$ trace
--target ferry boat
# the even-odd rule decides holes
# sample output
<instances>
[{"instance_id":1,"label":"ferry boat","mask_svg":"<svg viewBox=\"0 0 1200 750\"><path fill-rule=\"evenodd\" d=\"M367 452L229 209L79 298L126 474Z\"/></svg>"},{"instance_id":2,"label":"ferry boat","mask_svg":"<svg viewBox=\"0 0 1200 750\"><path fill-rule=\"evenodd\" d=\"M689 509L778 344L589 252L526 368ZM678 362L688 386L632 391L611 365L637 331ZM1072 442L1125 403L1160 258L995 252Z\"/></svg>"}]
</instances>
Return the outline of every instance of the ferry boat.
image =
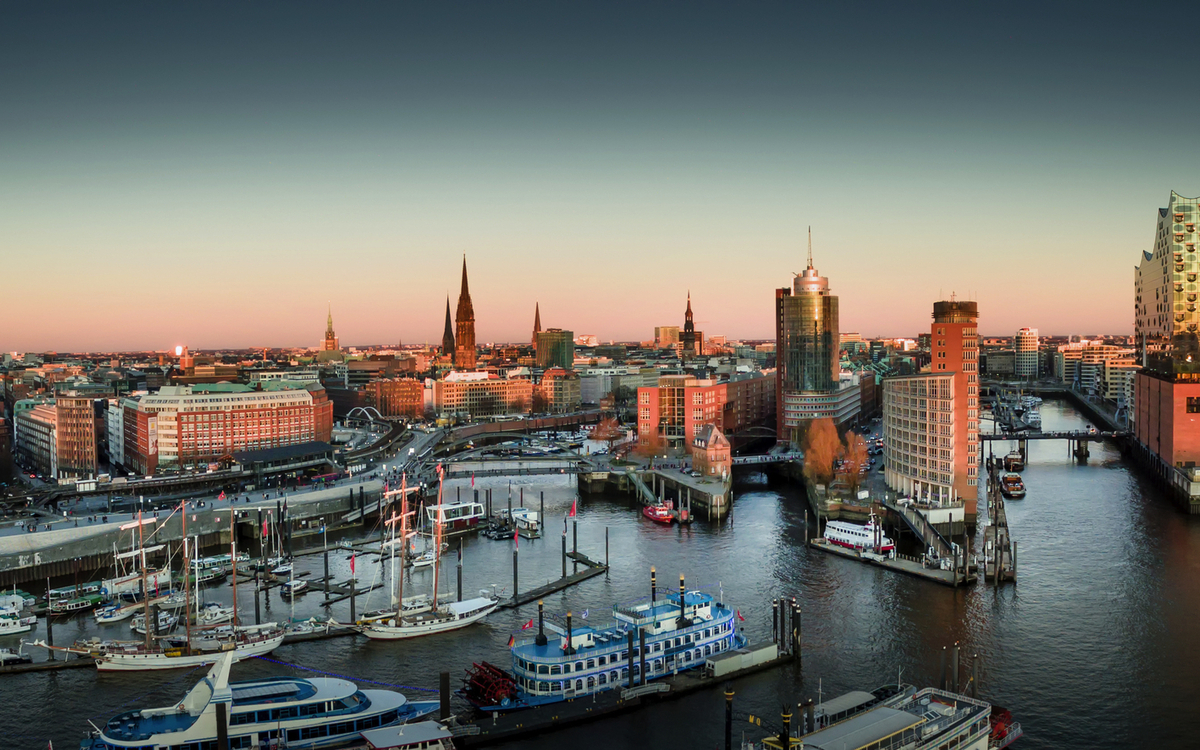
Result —
<instances>
[{"instance_id":1,"label":"ferry boat","mask_svg":"<svg viewBox=\"0 0 1200 750\"><path fill-rule=\"evenodd\" d=\"M631 667L635 681L642 684L680 671L703 667L709 657L743 647L747 641L737 628L735 611L705 592L686 590L682 576L679 594L669 593L660 601L652 588L651 601L629 606L613 606L611 621L602 625L575 627L568 612L565 629L546 624L539 612L538 636L511 641L512 668L510 673L486 662L478 663L468 672L461 694L480 710L500 712L564 701L629 685ZM640 653L640 631L645 633L645 651ZM555 635L546 637L547 628Z\"/></svg>"},{"instance_id":2,"label":"ferry boat","mask_svg":"<svg viewBox=\"0 0 1200 750\"><path fill-rule=\"evenodd\" d=\"M73 586L69 586L57 588L49 590L46 596L47 604L52 608L56 602L64 602L88 595L97 594L101 594L102 582L89 582Z\"/></svg>"},{"instance_id":3,"label":"ferry boat","mask_svg":"<svg viewBox=\"0 0 1200 750\"><path fill-rule=\"evenodd\" d=\"M1025 464L1023 457L1019 451L1014 450L1008 453L1003 460L1004 470L1011 472L1019 472L1024 470Z\"/></svg>"},{"instance_id":4,"label":"ferry boat","mask_svg":"<svg viewBox=\"0 0 1200 750\"><path fill-rule=\"evenodd\" d=\"M522 537L529 539L539 538L542 536L539 515L536 511L525 508L516 508L511 511L510 516L518 534Z\"/></svg>"},{"instance_id":5,"label":"ferry boat","mask_svg":"<svg viewBox=\"0 0 1200 750\"><path fill-rule=\"evenodd\" d=\"M884 553L894 552L895 546L893 541L884 535L875 514L870 513L867 525L862 525L838 521L830 521L826 523L824 537L827 542L840 546L861 551Z\"/></svg>"},{"instance_id":6,"label":"ferry boat","mask_svg":"<svg viewBox=\"0 0 1200 750\"><path fill-rule=\"evenodd\" d=\"M362 742L363 732L423 718L437 709L438 701L411 702L402 694L388 690L361 690L348 680L329 677L306 678L278 677L242 682L229 682L229 670L235 659L230 654L219 658L208 674L178 702L159 708L133 710L117 715L89 735L81 744L81 750L116 750L156 748L218 748L218 733L227 736L227 748L287 747L312 749L344 747Z\"/></svg>"},{"instance_id":7,"label":"ferry boat","mask_svg":"<svg viewBox=\"0 0 1200 750\"><path fill-rule=\"evenodd\" d=\"M1013 499L1020 499L1025 497L1026 493L1026 489L1020 475L1014 472L1008 472L1001 476L1000 486L1000 490L1005 497Z\"/></svg>"},{"instance_id":8,"label":"ferry boat","mask_svg":"<svg viewBox=\"0 0 1200 750\"><path fill-rule=\"evenodd\" d=\"M1039 411L1035 408L1030 408L1022 418L1025 423L1031 427L1040 428L1042 423L1042 419Z\"/></svg>"},{"instance_id":9,"label":"ferry boat","mask_svg":"<svg viewBox=\"0 0 1200 750\"><path fill-rule=\"evenodd\" d=\"M462 502L425 506L427 525L431 528L440 521L443 525L442 536L462 534L477 530L480 525L486 518L484 504L473 502Z\"/></svg>"},{"instance_id":10,"label":"ferry boat","mask_svg":"<svg viewBox=\"0 0 1200 750\"><path fill-rule=\"evenodd\" d=\"M52 599L49 606L49 614L58 615L70 614L91 609L105 602L105 597L98 593L92 593L71 599Z\"/></svg>"},{"instance_id":11,"label":"ferry boat","mask_svg":"<svg viewBox=\"0 0 1200 750\"><path fill-rule=\"evenodd\" d=\"M655 505L645 506L642 511L643 516L655 522L668 525L674 523L675 519L671 506L665 503Z\"/></svg>"}]
</instances>

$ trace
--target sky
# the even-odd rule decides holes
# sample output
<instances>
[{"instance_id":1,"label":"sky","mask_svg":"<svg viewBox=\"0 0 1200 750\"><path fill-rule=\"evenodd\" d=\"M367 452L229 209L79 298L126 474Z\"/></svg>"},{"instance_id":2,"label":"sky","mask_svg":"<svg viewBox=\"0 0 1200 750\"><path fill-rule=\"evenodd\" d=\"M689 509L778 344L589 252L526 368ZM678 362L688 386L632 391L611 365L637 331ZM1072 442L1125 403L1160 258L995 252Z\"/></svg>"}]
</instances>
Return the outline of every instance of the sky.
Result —
<instances>
[{"instance_id":1,"label":"sky","mask_svg":"<svg viewBox=\"0 0 1200 750\"><path fill-rule=\"evenodd\" d=\"M1156 211L1173 191L1199 195L1197 45L1182 6L1033 3L282 3L0 3L0 351L76 351L317 345L330 305L342 345L440 342L448 293L456 304L462 257L467 255L478 342L529 340L536 301L544 324L615 340L648 340L655 325L681 325L689 290L698 329L735 338L773 338L774 291L804 268L811 225L815 265L840 297L841 329L871 336L911 336L928 329L933 301L952 295L979 300L982 334L1005 335L1024 325L1049 333L1130 333L1134 266L1152 241Z\"/></svg>"}]
</instances>

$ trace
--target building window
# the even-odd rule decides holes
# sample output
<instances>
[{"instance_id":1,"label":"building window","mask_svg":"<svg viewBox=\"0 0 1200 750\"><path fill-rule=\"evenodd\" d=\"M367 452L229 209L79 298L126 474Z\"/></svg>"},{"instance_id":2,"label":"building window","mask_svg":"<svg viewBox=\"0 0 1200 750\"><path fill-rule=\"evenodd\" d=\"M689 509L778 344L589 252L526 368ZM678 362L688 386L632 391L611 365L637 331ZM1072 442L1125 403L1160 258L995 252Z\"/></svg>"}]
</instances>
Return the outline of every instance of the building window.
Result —
<instances>
[{"instance_id":1,"label":"building window","mask_svg":"<svg viewBox=\"0 0 1200 750\"><path fill-rule=\"evenodd\" d=\"M1200 397L1187 397L1187 413L1200 413Z\"/></svg>"}]
</instances>

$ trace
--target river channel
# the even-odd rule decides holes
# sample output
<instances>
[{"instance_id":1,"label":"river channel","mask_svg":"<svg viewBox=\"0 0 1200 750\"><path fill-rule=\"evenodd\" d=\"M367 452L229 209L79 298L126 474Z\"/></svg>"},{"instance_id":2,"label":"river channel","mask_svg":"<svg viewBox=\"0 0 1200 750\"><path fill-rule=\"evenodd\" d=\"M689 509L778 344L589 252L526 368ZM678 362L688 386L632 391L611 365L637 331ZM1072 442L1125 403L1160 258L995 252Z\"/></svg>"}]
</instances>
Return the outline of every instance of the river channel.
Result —
<instances>
[{"instance_id":1,"label":"river channel","mask_svg":"<svg viewBox=\"0 0 1200 750\"><path fill-rule=\"evenodd\" d=\"M1191 747L1200 725L1193 689L1200 670L1200 523L1182 515L1164 494L1109 445L1094 445L1087 466L1075 465L1062 442L1048 441L1030 446L1026 499L1008 502L1009 523L1019 547L1019 580L996 591L986 584L956 590L805 549L800 487L757 474L738 475L732 517L721 524L697 523L688 529L664 528L640 517L626 496L589 496L579 503L579 550L603 561L608 530L610 573L546 598L546 610L603 620L610 605L648 595L650 566L656 566L661 587L675 587L682 572L690 588L706 587L740 610L751 641L770 637L771 597L796 595L803 609L803 662L736 682L735 710L774 718L783 704L877 686L897 678L923 686L937 683L940 649L960 640L964 656L979 653L981 696L1010 709L1026 731L1017 748ZM201 673L102 674L80 670L0 676L0 745L5 748L75 748L91 721L99 724L123 709L167 705L180 699ZM450 670L455 684L473 660L508 666L506 641L536 614L536 604L500 612L458 633L387 644L351 637L283 646L271 658L360 680L435 689L439 671ZM723 695L717 689L627 715L509 745L528 748L713 747L721 740ZM527 477L512 483L515 506L523 486L527 506L536 508L544 491L548 532L543 539L520 541L520 587L537 586L560 575L560 534L576 490L568 478ZM511 593L513 542L473 538L465 541L465 596L484 589ZM61 644L82 636L129 637L127 622L98 629L87 615L55 624L54 637ZM1048 401L1041 407L1045 430L1080 429L1086 421L1064 402ZM295 668L254 659L234 667L234 680L290 672ZM274 594L264 604L263 619L287 619L292 607ZM295 616L321 615L320 593L298 597ZM329 555L336 579L349 577L349 553L339 549ZM359 581L370 582L381 572L371 557L356 558ZM510 482L491 478L476 485L493 488L494 501L504 506ZM428 569L406 579L406 594L430 588ZM252 586L238 586L243 619L253 618ZM299 558L296 569L320 576L321 555ZM759 739L762 730L740 722L734 736ZM384 605L386 589L378 589L358 610ZM215 601L231 599L227 582L206 592ZM348 620L348 604L333 607L334 618ZM451 557L443 590L455 587ZM45 637L42 623L31 636Z\"/></svg>"}]
</instances>

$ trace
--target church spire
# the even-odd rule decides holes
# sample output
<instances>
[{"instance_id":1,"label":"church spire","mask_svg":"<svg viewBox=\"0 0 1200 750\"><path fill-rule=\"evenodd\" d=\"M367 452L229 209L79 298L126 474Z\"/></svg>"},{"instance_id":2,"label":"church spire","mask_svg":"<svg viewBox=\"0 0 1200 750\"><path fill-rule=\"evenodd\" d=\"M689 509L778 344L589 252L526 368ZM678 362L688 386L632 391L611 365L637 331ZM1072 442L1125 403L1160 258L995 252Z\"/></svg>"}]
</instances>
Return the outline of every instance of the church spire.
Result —
<instances>
[{"instance_id":1,"label":"church spire","mask_svg":"<svg viewBox=\"0 0 1200 750\"><path fill-rule=\"evenodd\" d=\"M538 302L535 302L535 317L532 335L532 346L536 352L537 342L538 333L541 332L540 313L540 306Z\"/></svg>"},{"instance_id":2,"label":"church spire","mask_svg":"<svg viewBox=\"0 0 1200 750\"><path fill-rule=\"evenodd\" d=\"M453 356L455 351L454 328L451 315L450 300L449 294L447 295L446 308L445 325L442 343L442 354L445 356Z\"/></svg>"},{"instance_id":3,"label":"church spire","mask_svg":"<svg viewBox=\"0 0 1200 750\"><path fill-rule=\"evenodd\" d=\"M461 290L455 318L455 363L456 369L465 370L474 370L476 363L475 322L473 307L469 291L465 254L464 252L463 262Z\"/></svg>"},{"instance_id":4,"label":"church spire","mask_svg":"<svg viewBox=\"0 0 1200 750\"><path fill-rule=\"evenodd\" d=\"M460 299L464 297L469 300L470 295L468 285L467 264L466 266L465 252L463 256L462 275L461 284Z\"/></svg>"},{"instance_id":5,"label":"church spire","mask_svg":"<svg viewBox=\"0 0 1200 750\"><path fill-rule=\"evenodd\" d=\"M326 334L330 336L333 332L333 326L331 308L331 301L328 305L327 329Z\"/></svg>"}]
</instances>

